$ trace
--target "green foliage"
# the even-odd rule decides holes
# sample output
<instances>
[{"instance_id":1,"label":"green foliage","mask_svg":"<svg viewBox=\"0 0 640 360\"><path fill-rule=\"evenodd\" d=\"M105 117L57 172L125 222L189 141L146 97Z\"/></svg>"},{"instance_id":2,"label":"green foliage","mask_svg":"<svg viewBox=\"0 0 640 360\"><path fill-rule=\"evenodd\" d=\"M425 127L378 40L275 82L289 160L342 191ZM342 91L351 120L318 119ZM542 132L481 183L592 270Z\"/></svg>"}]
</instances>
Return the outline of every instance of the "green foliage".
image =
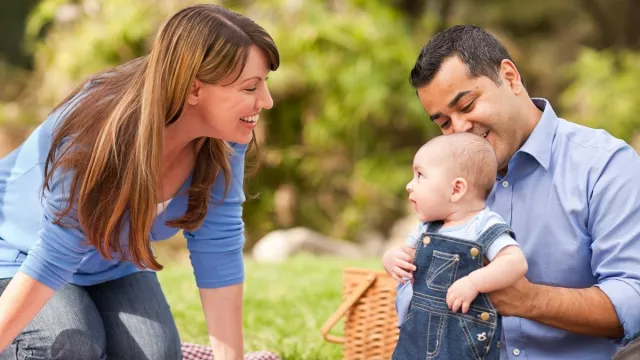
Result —
<instances>
[{"instance_id":1,"label":"green foliage","mask_svg":"<svg viewBox=\"0 0 640 360\"><path fill-rule=\"evenodd\" d=\"M411 31L403 14L392 7L378 2L346 1L332 7L327 1L302 1L298 6L284 6L282 2L260 2L246 10L248 14L268 13L269 17L254 16L272 35L280 48L283 67L272 75L272 90L277 105L270 112L265 136L268 150L279 154L274 161L265 163L268 188L275 189L283 185L292 185L298 193L293 211L296 223L314 228L338 237L354 238L363 229L385 230L404 208L404 186L411 176L410 166L414 150L431 135L434 128L430 127L412 89L408 83L408 76L421 45L412 41ZM276 227L280 224L267 220L273 203L260 202L248 205L248 209L262 209L255 213L266 215L257 221Z\"/></svg>"},{"instance_id":2,"label":"green foliage","mask_svg":"<svg viewBox=\"0 0 640 360\"><path fill-rule=\"evenodd\" d=\"M631 140L633 135L640 129L640 86L640 54L628 51L617 53L584 49L575 63L569 68L572 82L565 92L562 97L562 104L569 109L568 119L584 124L591 127L605 129L613 135L627 141Z\"/></svg>"},{"instance_id":3,"label":"green foliage","mask_svg":"<svg viewBox=\"0 0 640 360\"><path fill-rule=\"evenodd\" d=\"M41 103L51 105L64 98L68 92L77 86L81 80L95 72L109 68L144 54L157 26L164 16L157 2L144 0L137 1L121 0L97 1L85 1L78 5L76 1L54 0L43 0L31 15L26 29L28 42L34 51L36 67L41 78L39 95ZM47 27L45 38L38 39L38 35L43 31Z\"/></svg>"}]
</instances>

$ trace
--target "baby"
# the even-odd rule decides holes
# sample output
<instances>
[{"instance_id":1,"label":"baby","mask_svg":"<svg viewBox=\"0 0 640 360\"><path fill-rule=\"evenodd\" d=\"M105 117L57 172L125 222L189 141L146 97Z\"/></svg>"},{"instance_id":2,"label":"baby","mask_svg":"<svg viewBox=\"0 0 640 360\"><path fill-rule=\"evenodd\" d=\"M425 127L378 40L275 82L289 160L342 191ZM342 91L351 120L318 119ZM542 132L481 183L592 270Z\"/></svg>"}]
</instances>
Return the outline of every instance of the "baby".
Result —
<instances>
[{"instance_id":1,"label":"baby","mask_svg":"<svg viewBox=\"0 0 640 360\"><path fill-rule=\"evenodd\" d=\"M403 359L429 352L429 345L418 339L427 339L438 343L439 359L451 358L462 359L480 353L492 358L496 356L501 324L499 317L486 295L477 296L510 286L527 272L528 266L513 233L500 216L486 207L485 203L495 183L497 168L496 156L490 144L480 136L466 133L439 136L426 143L415 155L413 166L414 177L408 184L409 199L420 221L418 228L408 236L405 243L386 252L382 259L385 270L400 283L396 301L400 330L400 337L393 359ZM470 339L478 343L466 351L456 340ZM458 332L461 321L465 321L465 329ZM402 327L404 321L417 323ZM460 312L474 316L454 315ZM449 326L443 325L444 321L452 321ZM498 332L492 339L486 336ZM424 351L415 347L426 346ZM486 258L488 265L482 266ZM484 320L487 327L481 327Z\"/></svg>"}]
</instances>

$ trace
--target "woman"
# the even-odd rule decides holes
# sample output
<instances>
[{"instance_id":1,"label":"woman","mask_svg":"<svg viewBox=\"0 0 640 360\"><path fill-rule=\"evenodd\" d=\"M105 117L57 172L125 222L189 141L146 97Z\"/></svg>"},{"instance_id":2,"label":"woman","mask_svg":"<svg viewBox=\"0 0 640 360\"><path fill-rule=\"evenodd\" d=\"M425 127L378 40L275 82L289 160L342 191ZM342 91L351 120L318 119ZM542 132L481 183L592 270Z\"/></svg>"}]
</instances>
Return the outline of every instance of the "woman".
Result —
<instances>
[{"instance_id":1,"label":"woman","mask_svg":"<svg viewBox=\"0 0 640 360\"><path fill-rule=\"evenodd\" d=\"M150 54L93 77L79 86L19 148L0 161L0 303L0 359L180 359L180 340L166 300L153 271L163 268L153 256L149 241L169 238L182 228L187 241L215 359L242 359L243 223L242 219L244 156L261 111L274 105L265 81L269 72L279 68L279 55L271 37L251 20L216 5L197 5L179 11L161 27Z\"/></svg>"}]
</instances>

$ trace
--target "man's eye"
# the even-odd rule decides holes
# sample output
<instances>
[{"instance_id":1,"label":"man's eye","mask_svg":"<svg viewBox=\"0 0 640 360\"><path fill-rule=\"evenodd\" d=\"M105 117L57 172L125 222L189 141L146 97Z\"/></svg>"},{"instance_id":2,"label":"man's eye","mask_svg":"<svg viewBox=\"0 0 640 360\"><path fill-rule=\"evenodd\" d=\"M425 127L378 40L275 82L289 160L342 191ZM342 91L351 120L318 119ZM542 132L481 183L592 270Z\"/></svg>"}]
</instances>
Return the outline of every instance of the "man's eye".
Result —
<instances>
[{"instance_id":1,"label":"man's eye","mask_svg":"<svg viewBox=\"0 0 640 360\"><path fill-rule=\"evenodd\" d=\"M443 130L444 129L448 128L450 124L450 120L448 120L440 124L440 126Z\"/></svg>"},{"instance_id":2,"label":"man's eye","mask_svg":"<svg viewBox=\"0 0 640 360\"><path fill-rule=\"evenodd\" d=\"M246 89L244 90L251 92L255 91L256 90L258 89L255 87L254 88Z\"/></svg>"},{"instance_id":3,"label":"man's eye","mask_svg":"<svg viewBox=\"0 0 640 360\"><path fill-rule=\"evenodd\" d=\"M473 101L471 102L462 108L461 107L461 112L463 113L467 113L471 111L473 106L475 102L476 101Z\"/></svg>"}]
</instances>

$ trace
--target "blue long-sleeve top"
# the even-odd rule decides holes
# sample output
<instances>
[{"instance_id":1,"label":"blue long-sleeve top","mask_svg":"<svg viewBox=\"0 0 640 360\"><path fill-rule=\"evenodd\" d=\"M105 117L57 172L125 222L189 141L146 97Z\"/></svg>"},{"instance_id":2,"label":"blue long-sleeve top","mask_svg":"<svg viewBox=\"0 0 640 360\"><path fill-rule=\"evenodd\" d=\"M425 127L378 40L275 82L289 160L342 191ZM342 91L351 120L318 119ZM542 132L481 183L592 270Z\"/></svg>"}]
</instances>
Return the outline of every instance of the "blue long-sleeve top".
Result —
<instances>
[{"instance_id":1,"label":"blue long-sleeve top","mask_svg":"<svg viewBox=\"0 0 640 360\"><path fill-rule=\"evenodd\" d=\"M130 262L118 259L106 260L100 256L95 247L88 245L81 229L54 224L56 213L66 205L71 177L69 172L55 172L48 190L41 197L46 157L50 148L54 128L66 111L62 108L53 113L15 150L0 160L0 278L12 278L19 270L56 291L68 282L85 287L125 276L141 270ZM230 159L232 174L231 184L224 201L220 203L224 189L224 176L220 174L213 185L207 214L201 226L195 231L184 231L198 288L217 288L244 282L244 272L242 250L244 243L244 224L242 218L242 205L245 199L242 187L246 144L230 144L234 151ZM186 212L188 197L186 193L191 181L191 174L176 195L154 221L150 236L151 241L167 239L176 234L179 229L166 226L164 221L182 216ZM128 239L128 232L124 228L120 235L124 242Z\"/></svg>"}]
</instances>

